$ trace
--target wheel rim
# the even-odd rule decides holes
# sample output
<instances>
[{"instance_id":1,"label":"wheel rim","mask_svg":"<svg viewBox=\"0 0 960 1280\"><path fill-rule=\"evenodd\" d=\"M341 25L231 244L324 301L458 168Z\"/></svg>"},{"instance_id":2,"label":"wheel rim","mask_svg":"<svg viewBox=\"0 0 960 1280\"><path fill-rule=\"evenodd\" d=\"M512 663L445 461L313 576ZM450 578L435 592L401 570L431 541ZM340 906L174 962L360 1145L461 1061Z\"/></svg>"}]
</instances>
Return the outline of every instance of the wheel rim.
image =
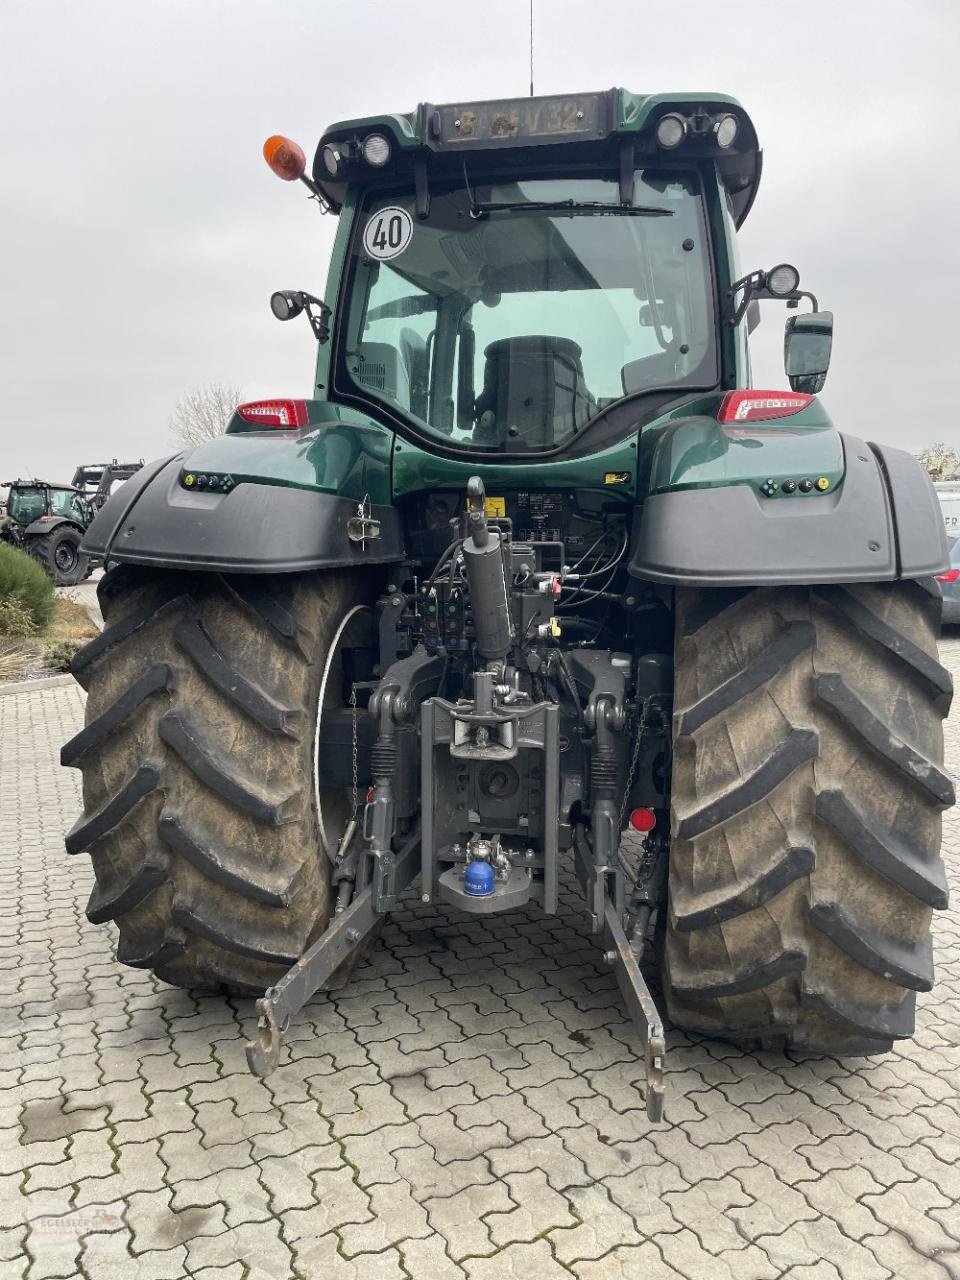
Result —
<instances>
[{"instance_id":1,"label":"wheel rim","mask_svg":"<svg viewBox=\"0 0 960 1280\"><path fill-rule=\"evenodd\" d=\"M318 698L314 740L313 769L315 806L322 846L331 862L335 859L341 838L352 815L351 789L320 785L319 762L320 736L324 710L348 706L348 695L344 690L343 656L347 649L372 648L372 611L368 606L356 605L344 616L331 643L324 666ZM361 707L357 715L366 714Z\"/></svg>"},{"instance_id":2,"label":"wheel rim","mask_svg":"<svg viewBox=\"0 0 960 1280\"><path fill-rule=\"evenodd\" d=\"M63 540L57 546L54 553L55 564L58 570L65 573L75 569L79 556L78 549L70 540Z\"/></svg>"}]
</instances>

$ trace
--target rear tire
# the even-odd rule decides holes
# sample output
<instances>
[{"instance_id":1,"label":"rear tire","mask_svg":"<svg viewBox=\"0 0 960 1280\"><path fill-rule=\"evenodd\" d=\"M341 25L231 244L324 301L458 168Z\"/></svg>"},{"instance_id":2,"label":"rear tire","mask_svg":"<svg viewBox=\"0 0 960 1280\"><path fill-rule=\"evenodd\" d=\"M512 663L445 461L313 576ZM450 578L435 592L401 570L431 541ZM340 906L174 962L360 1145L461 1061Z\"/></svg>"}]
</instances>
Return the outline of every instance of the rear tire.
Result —
<instances>
[{"instance_id":1,"label":"rear tire","mask_svg":"<svg viewBox=\"0 0 960 1280\"><path fill-rule=\"evenodd\" d=\"M86 728L63 747L62 762L83 771L84 812L66 838L67 852L90 851L96 880L86 911L94 924L113 919L119 930L118 959L181 987L259 992L276 981L326 926L331 912L330 867L321 849L313 787L314 726L326 649L342 616L361 596L357 576L331 572L274 578L152 572L122 565L107 572L97 586L106 629L74 659L73 673L87 691Z\"/></svg>"},{"instance_id":2,"label":"rear tire","mask_svg":"<svg viewBox=\"0 0 960 1280\"><path fill-rule=\"evenodd\" d=\"M87 558L80 550L83 534L77 529L68 525L60 525L49 534L32 536L29 540L29 551L41 564L57 586L75 586L87 576Z\"/></svg>"},{"instance_id":3,"label":"rear tire","mask_svg":"<svg viewBox=\"0 0 960 1280\"><path fill-rule=\"evenodd\" d=\"M942 722L953 694L951 676L936 660L940 605L935 583L928 581L871 585L677 592L672 844L664 970L668 1013L678 1026L751 1045L853 1055L880 1052L913 1033L916 991L930 991L933 978L930 931L932 909L947 905L946 875L939 854L942 809L954 802L953 786L943 769Z\"/></svg>"}]
</instances>

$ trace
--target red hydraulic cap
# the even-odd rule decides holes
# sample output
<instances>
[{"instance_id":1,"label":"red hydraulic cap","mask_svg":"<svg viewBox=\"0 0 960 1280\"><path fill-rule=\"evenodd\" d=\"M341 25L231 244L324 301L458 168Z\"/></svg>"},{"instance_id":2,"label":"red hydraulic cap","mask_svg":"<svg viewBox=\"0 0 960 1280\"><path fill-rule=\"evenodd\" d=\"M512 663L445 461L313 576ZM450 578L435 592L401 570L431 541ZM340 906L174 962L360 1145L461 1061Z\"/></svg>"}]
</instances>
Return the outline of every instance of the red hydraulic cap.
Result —
<instances>
[{"instance_id":1,"label":"red hydraulic cap","mask_svg":"<svg viewBox=\"0 0 960 1280\"><path fill-rule=\"evenodd\" d=\"M639 807L632 810L629 817L629 821L633 829L641 833L647 833L655 827L657 820L656 815L653 810L643 807Z\"/></svg>"}]
</instances>

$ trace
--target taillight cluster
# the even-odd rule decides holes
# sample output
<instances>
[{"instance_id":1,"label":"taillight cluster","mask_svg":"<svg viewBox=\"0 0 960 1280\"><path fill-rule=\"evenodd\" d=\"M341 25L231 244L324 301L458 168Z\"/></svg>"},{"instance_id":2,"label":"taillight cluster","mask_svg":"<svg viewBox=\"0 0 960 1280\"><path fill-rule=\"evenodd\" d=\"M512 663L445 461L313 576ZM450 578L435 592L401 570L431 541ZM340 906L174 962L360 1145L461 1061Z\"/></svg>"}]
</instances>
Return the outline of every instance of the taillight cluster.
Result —
<instances>
[{"instance_id":1,"label":"taillight cluster","mask_svg":"<svg viewBox=\"0 0 960 1280\"><path fill-rule=\"evenodd\" d=\"M814 399L814 395L789 391L745 389L726 392L716 418L722 424L736 424L783 418L796 414L807 407Z\"/></svg>"},{"instance_id":2,"label":"taillight cluster","mask_svg":"<svg viewBox=\"0 0 960 1280\"><path fill-rule=\"evenodd\" d=\"M287 429L297 429L307 426L310 421L306 401L283 398L250 402L238 406L236 412L244 421L261 427Z\"/></svg>"}]
</instances>

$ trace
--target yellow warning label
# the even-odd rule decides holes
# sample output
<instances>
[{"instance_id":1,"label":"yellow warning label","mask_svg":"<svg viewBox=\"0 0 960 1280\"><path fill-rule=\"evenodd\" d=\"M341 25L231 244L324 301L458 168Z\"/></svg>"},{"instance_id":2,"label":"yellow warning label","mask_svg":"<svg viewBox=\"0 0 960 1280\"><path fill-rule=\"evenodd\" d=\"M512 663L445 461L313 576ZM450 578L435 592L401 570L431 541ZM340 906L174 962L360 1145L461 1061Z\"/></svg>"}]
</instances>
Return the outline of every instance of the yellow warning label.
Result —
<instances>
[{"instance_id":1,"label":"yellow warning label","mask_svg":"<svg viewBox=\"0 0 960 1280\"><path fill-rule=\"evenodd\" d=\"M629 483L632 474L628 471L619 471L615 472L605 472L603 481L605 485L616 485Z\"/></svg>"},{"instance_id":2,"label":"yellow warning label","mask_svg":"<svg viewBox=\"0 0 960 1280\"><path fill-rule=\"evenodd\" d=\"M488 518L505 518L506 514L505 503L505 497L485 497L485 513Z\"/></svg>"}]
</instances>

